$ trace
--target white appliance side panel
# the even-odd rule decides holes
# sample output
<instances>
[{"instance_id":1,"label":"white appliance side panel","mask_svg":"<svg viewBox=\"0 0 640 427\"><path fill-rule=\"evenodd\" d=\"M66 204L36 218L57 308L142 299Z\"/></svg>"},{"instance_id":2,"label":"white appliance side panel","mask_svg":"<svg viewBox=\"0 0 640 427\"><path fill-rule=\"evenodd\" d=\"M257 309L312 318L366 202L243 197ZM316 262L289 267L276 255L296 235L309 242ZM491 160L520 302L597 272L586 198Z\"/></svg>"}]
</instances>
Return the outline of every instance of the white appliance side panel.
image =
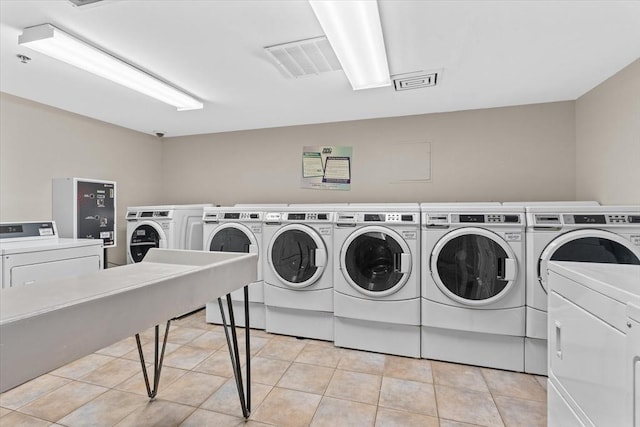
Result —
<instances>
[{"instance_id":1,"label":"white appliance side panel","mask_svg":"<svg viewBox=\"0 0 640 427\"><path fill-rule=\"evenodd\" d=\"M329 341L333 341L334 337L334 320L333 313L321 311L298 310L289 308L275 307L265 306L266 312L266 330L272 333L283 334L298 337L304 337Z\"/></svg>"},{"instance_id":2,"label":"white appliance side panel","mask_svg":"<svg viewBox=\"0 0 640 427\"><path fill-rule=\"evenodd\" d=\"M264 290L264 297L265 305L284 308L292 308L302 310L333 312L334 306L333 289L309 290L287 290L266 283Z\"/></svg>"},{"instance_id":3,"label":"white appliance side panel","mask_svg":"<svg viewBox=\"0 0 640 427\"><path fill-rule=\"evenodd\" d=\"M548 427L585 427L576 413L572 409L571 407L560 394L551 380L548 380L547 403L547 423Z\"/></svg>"},{"instance_id":4,"label":"white appliance side panel","mask_svg":"<svg viewBox=\"0 0 640 427\"><path fill-rule=\"evenodd\" d=\"M425 358L509 370L520 372L524 371L524 337L460 331L422 326L421 331L421 357Z\"/></svg>"},{"instance_id":5,"label":"white appliance side panel","mask_svg":"<svg viewBox=\"0 0 640 427\"><path fill-rule=\"evenodd\" d=\"M260 281L249 284L249 301L251 302L264 303L264 285L261 279ZM244 301L244 289L239 289L231 293L232 300L237 301Z\"/></svg>"},{"instance_id":6,"label":"white appliance side panel","mask_svg":"<svg viewBox=\"0 0 640 427\"><path fill-rule=\"evenodd\" d=\"M420 358L420 327L412 325L403 325L338 317L334 317L335 326L334 341L336 346L390 354L409 357Z\"/></svg>"},{"instance_id":7,"label":"white appliance side panel","mask_svg":"<svg viewBox=\"0 0 640 427\"><path fill-rule=\"evenodd\" d=\"M627 307L628 318L626 363L629 381L629 387L631 388L630 409L633 419L633 427L640 427L640 307L630 303Z\"/></svg>"},{"instance_id":8,"label":"white appliance side panel","mask_svg":"<svg viewBox=\"0 0 640 427\"><path fill-rule=\"evenodd\" d=\"M14 286L27 285L38 282L60 279L65 277L81 275L91 273L101 269L101 260L99 256L89 256L87 257L75 258L49 262L13 267L10 273L10 287Z\"/></svg>"},{"instance_id":9,"label":"white appliance side panel","mask_svg":"<svg viewBox=\"0 0 640 427\"><path fill-rule=\"evenodd\" d=\"M566 391L579 407L578 412L582 411L596 426L622 426L632 424L629 414L625 409L628 397L627 386L627 369L624 362L625 348L625 335L600 319L559 295L553 290L550 295L549 302L549 370L558 380L560 387ZM553 289L559 280L569 280L552 272L549 279L553 281Z\"/></svg>"},{"instance_id":10,"label":"white appliance side panel","mask_svg":"<svg viewBox=\"0 0 640 427\"><path fill-rule=\"evenodd\" d=\"M423 298L422 301L422 325L447 329L517 336L525 336L525 307L492 310L456 307L431 301Z\"/></svg>"},{"instance_id":11,"label":"white appliance side panel","mask_svg":"<svg viewBox=\"0 0 640 427\"><path fill-rule=\"evenodd\" d=\"M538 339L547 339L547 312L532 307L526 306L526 331L525 336ZM545 305L545 311L546 309L546 303Z\"/></svg>"},{"instance_id":12,"label":"white appliance side panel","mask_svg":"<svg viewBox=\"0 0 640 427\"><path fill-rule=\"evenodd\" d=\"M255 303L249 302L250 328L265 330L265 306L260 303ZM222 317L220 311L218 301L206 303L206 323L222 324ZM232 304L236 326L245 326L244 307L244 303L240 301L232 301ZM230 323L226 299L223 297L223 304L225 312L226 322L228 324Z\"/></svg>"},{"instance_id":13,"label":"white appliance side panel","mask_svg":"<svg viewBox=\"0 0 640 427\"><path fill-rule=\"evenodd\" d=\"M334 312L336 316L347 318L399 324L410 325L420 325L420 298L411 299L409 300L393 301L361 299L335 292L334 295Z\"/></svg>"},{"instance_id":14,"label":"white appliance side panel","mask_svg":"<svg viewBox=\"0 0 640 427\"><path fill-rule=\"evenodd\" d=\"M185 245L181 248L192 250L203 250L203 224L201 216L193 217L195 216L188 216L187 221L185 235L183 236L184 240L181 240L180 244Z\"/></svg>"},{"instance_id":15,"label":"white appliance side panel","mask_svg":"<svg viewBox=\"0 0 640 427\"><path fill-rule=\"evenodd\" d=\"M525 366L524 371L527 373L548 376L547 340L538 339L525 337Z\"/></svg>"}]
</instances>

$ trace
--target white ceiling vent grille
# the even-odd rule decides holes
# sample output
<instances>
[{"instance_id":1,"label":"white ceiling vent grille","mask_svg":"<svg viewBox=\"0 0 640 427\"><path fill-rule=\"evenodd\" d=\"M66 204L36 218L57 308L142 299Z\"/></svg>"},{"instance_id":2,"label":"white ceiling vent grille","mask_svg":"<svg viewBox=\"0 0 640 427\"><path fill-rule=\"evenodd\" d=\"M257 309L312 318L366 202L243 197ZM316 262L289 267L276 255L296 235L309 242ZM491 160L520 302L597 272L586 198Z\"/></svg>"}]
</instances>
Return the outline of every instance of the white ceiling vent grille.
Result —
<instances>
[{"instance_id":1,"label":"white ceiling vent grille","mask_svg":"<svg viewBox=\"0 0 640 427\"><path fill-rule=\"evenodd\" d=\"M439 72L427 72L421 71L419 72L396 75L392 77L396 91L401 91L436 86L439 78Z\"/></svg>"},{"instance_id":2,"label":"white ceiling vent grille","mask_svg":"<svg viewBox=\"0 0 640 427\"><path fill-rule=\"evenodd\" d=\"M284 72L287 77L297 78L312 75L341 70L342 68L331 46L325 36L315 38L297 41L278 45L270 46L264 48L280 69Z\"/></svg>"}]
</instances>

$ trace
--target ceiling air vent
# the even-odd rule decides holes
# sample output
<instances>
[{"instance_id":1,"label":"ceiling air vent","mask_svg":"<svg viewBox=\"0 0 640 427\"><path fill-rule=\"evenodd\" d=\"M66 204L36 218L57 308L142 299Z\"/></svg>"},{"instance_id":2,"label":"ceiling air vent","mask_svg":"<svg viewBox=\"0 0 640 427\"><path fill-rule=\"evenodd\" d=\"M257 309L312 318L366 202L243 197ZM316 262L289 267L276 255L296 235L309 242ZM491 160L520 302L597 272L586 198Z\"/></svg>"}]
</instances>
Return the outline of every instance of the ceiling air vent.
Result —
<instances>
[{"instance_id":1,"label":"ceiling air vent","mask_svg":"<svg viewBox=\"0 0 640 427\"><path fill-rule=\"evenodd\" d=\"M396 75L392 77L394 84L395 90L398 91L408 90L436 86L439 76L439 72L427 72L421 71L418 72Z\"/></svg>"},{"instance_id":2,"label":"ceiling air vent","mask_svg":"<svg viewBox=\"0 0 640 427\"><path fill-rule=\"evenodd\" d=\"M325 36L265 47L265 50L287 77L297 78L312 75L341 70L342 68L331 46Z\"/></svg>"}]
</instances>

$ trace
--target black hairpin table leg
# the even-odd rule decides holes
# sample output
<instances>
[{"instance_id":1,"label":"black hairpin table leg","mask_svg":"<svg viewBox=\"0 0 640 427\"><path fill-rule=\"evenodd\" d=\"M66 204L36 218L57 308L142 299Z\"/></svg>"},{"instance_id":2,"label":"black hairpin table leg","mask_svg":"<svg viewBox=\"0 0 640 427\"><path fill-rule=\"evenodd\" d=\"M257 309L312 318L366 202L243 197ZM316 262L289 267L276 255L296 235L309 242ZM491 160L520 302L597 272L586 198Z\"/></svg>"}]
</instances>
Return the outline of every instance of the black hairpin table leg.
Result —
<instances>
[{"instance_id":1,"label":"black hairpin table leg","mask_svg":"<svg viewBox=\"0 0 640 427\"><path fill-rule=\"evenodd\" d=\"M152 399L156 397L159 383L166 346L171 320L167 321L161 352L159 353L159 325L155 325L155 337L154 360L154 377L153 390L151 388L148 375L139 334L135 335L138 350L144 378L148 396Z\"/></svg>"},{"instance_id":2,"label":"black hairpin table leg","mask_svg":"<svg viewBox=\"0 0 640 427\"><path fill-rule=\"evenodd\" d=\"M226 297L229 316L229 325L227 325L222 299L218 298L222 321L229 350L237 388L238 390L240 402L243 414L245 418L249 418L251 409L251 394L250 361L251 354L250 349L249 310L248 287L244 286L244 293L245 324L246 366L246 395L245 392L245 385L243 384L240 358L236 331L234 314L231 297L228 293ZM230 327L231 335L229 332Z\"/></svg>"}]
</instances>

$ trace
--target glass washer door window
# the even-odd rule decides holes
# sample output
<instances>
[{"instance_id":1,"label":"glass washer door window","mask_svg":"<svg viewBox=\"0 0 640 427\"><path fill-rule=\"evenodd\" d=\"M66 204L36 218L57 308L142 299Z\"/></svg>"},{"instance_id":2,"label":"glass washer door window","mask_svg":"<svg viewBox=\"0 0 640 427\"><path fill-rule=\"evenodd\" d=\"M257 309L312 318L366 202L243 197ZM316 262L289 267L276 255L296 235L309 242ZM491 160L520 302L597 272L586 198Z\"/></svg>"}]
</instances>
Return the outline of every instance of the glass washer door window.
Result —
<instances>
[{"instance_id":1,"label":"glass washer door window","mask_svg":"<svg viewBox=\"0 0 640 427\"><path fill-rule=\"evenodd\" d=\"M162 248L166 247L165 239L162 231L158 226L150 222L146 222L137 226L133 231L129 245L130 256L134 263L141 262L148 251L152 248Z\"/></svg>"},{"instance_id":2,"label":"glass washer door window","mask_svg":"<svg viewBox=\"0 0 640 427\"><path fill-rule=\"evenodd\" d=\"M517 265L513 251L509 245L498 235L487 230L470 227L455 230L444 236L436 245L432 254L431 265L432 275L436 283L443 292L453 300L463 304L476 306L490 304L502 298L509 292L517 275Z\"/></svg>"},{"instance_id":3,"label":"glass washer door window","mask_svg":"<svg viewBox=\"0 0 640 427\"><path fill-rule=\"evenodd\" d=\"M408 279L411 269L411 260L410 249L402 237L392 230L377 226L368 226L356 231L349 236L342 247L341 256L341 268L348 283L359 292L372 297L380 297L392 294L402 288Z\"/></svg>"},{"instance_id":4,"label":"glass washer door window","mask_svg":"<svg viewBox=\"0 0 640 427\"><path fill-rule=\"evenodd\" d=\"M257 242L252 232L246 227L241 224L227 223L216 228L211 237L208 250L212 251L244 253L257 253Z\"/></svg>"},{"instance_id":5,"label":"glass washer door window","mask_svg":"<svg viewBox=\"0 0 640 427\"><path fill-rule=\"evenodd\" d=\"M607 263L640 265L640 250L629 241L617 234L602 230L578 230L569 232L558 237L545 248L538 261L538 279L545 292L547 292L546 273L549 261L561 261L584 262Z\"/></svg>"},{"instance_id":6,"label":"glass washer door window","mask_svg":"<svg viewBox=\"0 0 640 427\"><path fill-rule=\"evenodd\" d=\"M294 288L303 288L311 285L317 281L323 273L327 259L327 250L323 240L313 228L304 225L296 224L289 224L278 230L271 239L268 252L268 262L273 271L281 282L287 286Z\"/></svg>"}]
</instances>

